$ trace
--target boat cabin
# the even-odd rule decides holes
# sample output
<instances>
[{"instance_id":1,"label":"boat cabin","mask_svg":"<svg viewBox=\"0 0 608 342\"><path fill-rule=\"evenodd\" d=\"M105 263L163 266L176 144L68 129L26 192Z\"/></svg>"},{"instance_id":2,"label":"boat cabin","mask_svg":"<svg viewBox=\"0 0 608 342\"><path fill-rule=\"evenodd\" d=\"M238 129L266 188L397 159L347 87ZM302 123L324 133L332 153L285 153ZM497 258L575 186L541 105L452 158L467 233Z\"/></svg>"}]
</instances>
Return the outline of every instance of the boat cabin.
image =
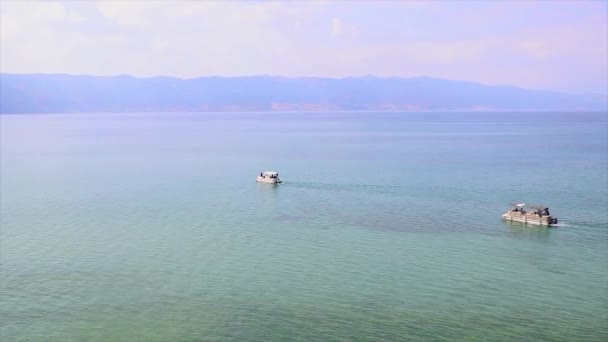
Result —
<instances>
[{"instance_id":1,"label":"boat cabin","mask_svg":"<svg viewBox=\"0 0 608 342\"><path fill-rule=\"evenodd\" d=\"M503 219L513 221L531 224L540 225L550 225L557 224L557 219L552 217L549 211L548 207L540 205L528 205L525 203L512 203L513 208L501 216Z\"/></svg>"},{"instance_id":2,"label":"boat cabin","mask_svg":"<svg viewBox=\"0 0 608 342\"><path fill-rule=\"evenodd\" d=\"M257 176L256 181L262 183L271 183L275 184L277 183L281 183L281 181L279 178L279 174L278 172L270 171L264 171L266 172L262 172Z\"/></svg>"}]
</instances>

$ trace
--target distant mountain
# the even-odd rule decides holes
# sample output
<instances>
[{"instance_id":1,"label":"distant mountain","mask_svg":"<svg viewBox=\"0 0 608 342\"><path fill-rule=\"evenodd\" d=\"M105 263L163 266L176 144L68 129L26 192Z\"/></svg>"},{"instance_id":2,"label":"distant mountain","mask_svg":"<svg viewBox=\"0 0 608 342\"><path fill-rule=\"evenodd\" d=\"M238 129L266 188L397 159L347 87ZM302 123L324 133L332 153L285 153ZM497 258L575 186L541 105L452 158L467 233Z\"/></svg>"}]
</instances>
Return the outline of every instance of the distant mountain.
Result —
<instances>
[{"instance_id":1,"label":"distant mountain","mask_svg":"<svg viewBox=\"0 0 608 342\"><path fill-rule=\"evenodd\" d=\"M54 74L0 74L0 113L57 113L80 112L213 111L321 110L428 110L476 109L497 110L607 110L607 100L605 96L579 95L550 91L529 90L508 86L488 86L476 83L425 77L403 78L357 77L337 79L327 78L293 78L262 76L236 77L206 77L191 79L166 77L139 78L128 76L114 76L110 77Z\"/></svg>"}]
</instances>

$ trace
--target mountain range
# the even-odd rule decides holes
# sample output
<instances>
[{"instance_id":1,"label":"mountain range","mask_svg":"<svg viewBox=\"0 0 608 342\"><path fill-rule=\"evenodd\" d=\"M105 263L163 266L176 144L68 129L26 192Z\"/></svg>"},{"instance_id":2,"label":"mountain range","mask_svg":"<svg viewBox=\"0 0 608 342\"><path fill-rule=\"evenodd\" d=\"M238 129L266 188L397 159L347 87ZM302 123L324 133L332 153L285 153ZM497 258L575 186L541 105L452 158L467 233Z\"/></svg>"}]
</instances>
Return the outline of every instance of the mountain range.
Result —
<instances>
[{"instance_id":1,"label":"mountain range","mask_svg":"<svg viewBox=\"0 0 608 342\"><path fill-rule=\"evenodd\" d=\"M608 106L606 96L523 89L511 86L490 86L472 82L448 80L423 76L408 78L366 76L362 77L336 78L301 77L295 78L269 76L207 77L184 79L169 77L96 76L55 74L5 74L0 74L0 113L75 113L98 112L160 112L183 111L270 111L307 110L606 110Z\"/></svg>"}]
</instances>

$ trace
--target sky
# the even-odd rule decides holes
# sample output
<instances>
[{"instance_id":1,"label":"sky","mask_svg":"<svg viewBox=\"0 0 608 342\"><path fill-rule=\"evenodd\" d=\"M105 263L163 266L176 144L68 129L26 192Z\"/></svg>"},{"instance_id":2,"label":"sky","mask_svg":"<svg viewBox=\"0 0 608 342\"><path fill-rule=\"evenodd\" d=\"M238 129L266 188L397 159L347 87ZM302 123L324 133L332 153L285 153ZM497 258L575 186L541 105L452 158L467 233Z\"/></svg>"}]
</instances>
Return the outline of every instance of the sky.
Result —
<instances>
[{"instance_id":1,"label":"sky","mask_svg":"<svg viewBox=\"0 0 608 342\"><path fill-rule=\"evenodd\" d=\"M22 1L0 0L0 73L59 73L101 75L170 76L189 78L209 76L271 75L293 77L349 77L371 75L383 77L406 77L425 76L477 82L490 85L511 85L533 89L557 90L575 93L608 94L608 2L604 1L351 1L77 1Z\"/></svg>"}]
</instances>

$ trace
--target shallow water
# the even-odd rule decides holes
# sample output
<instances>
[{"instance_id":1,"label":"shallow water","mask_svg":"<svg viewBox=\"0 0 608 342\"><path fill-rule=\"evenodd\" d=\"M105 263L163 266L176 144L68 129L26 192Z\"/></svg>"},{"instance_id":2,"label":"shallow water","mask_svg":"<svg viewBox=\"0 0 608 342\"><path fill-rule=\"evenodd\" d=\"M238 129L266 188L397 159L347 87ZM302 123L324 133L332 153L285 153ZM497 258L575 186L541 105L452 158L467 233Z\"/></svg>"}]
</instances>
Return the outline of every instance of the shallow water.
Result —
<instances>
[{"instance_id":1,"label":"shallow water","mask_svg":"<svg viewBox=\"0 0 608 342\"><path fill-rule=\"evenodd\" d=\"M447 340L608 341L608 139L607 113L530 113L484 112L364 113L333 112L329 113L220 113L33 115L0 116L0 183L1 262L0 333L3 341L253 341ZM500 215L513 200L548 205L561 222L555 229L537 228L501 222ZM260 170L279 170L284 183L278 186L254 183Z\"/></svg>"}]
</instances>

